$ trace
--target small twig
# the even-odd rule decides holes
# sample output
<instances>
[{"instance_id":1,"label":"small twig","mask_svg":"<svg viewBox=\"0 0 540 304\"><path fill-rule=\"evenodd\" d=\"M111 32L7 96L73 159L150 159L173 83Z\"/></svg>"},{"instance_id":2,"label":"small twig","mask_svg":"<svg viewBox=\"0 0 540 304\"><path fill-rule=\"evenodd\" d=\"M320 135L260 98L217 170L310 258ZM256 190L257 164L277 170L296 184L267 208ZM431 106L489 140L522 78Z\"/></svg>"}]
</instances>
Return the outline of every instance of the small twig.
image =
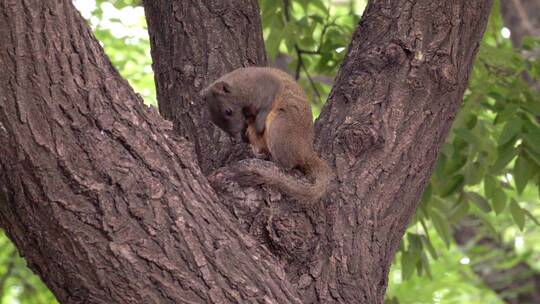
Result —
<instances>
[{"instance_id":1,"label":"small twig","mask_svg":"<svg viewBox=\"0 0 540 304\"><path fill-rule=\"evenodd\" d=\"M316 88L314 80L313 80L304 64L302 62L302 66L307 77L311 85L313 90L319 101L319 104L322 104L322 98L317 88Z\"/></svg>"},{"instance_id":2,"label":"small twig","mask_svg":"<svg viewBox=\"0 0 540 304\"><path fill-rule=\"evenodd\" d=\"M289 0L283 0L284 8L285 18L288 23L290 21L289 10Z\"/></svg>"},{"instance_id":3,"label":"small twig","mask_svg":"<svg viewBox=\"0 0 540 304\"><path fill-rule=\"evenodd\" d=\"M295 80L298 80L300 77L300 72L302 67L309 81L312 88L320 103L321 103L322 98L318 90L315 85L315 83L309 73L307 68L304 63L303 59L302 54L315 54L320 55L321 47L324 35L326 31L330 24L325 24L321 33L321 40L317 50L313 51L303 50L299 48L298 44L295 43L294 46L296 53L297 53L298 61L295 72ZM284 6L285 21L290 22L289 7L289 0L283 0Z\"/></svg>"},{"instance_id":4,"label":"small twig","mask_svg":"<svg viewBox=\"0 0 540 304\"><path fill-rule=\"evenodd\" d=\"M303 61L302 56L297 45L295 43L295 47L298 59L298 62L296 66L295 76L295 80L298 80L300 76L300 70L303 65Z\"/></svg>"},{"instance_id":5,"label":"small twig","mask_svg":"<svg viewBox=\"0 0 540 304\"><path fill-rule=\"evenodd\" d=\"M298 48L298 50L297 51L302 54L315 55L321 55L320 50L313 51L305 50Z\"/></svg>"}]
</instances>

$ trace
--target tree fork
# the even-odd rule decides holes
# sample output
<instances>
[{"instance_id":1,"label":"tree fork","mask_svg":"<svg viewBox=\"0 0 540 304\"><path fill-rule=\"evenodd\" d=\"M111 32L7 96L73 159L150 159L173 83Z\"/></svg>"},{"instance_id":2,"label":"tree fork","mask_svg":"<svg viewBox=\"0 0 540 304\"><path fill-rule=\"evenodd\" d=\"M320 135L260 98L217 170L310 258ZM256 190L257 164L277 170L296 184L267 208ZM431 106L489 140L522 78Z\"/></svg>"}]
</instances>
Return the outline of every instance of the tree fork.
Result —
<instances>
[{"instance_id":1,"label":"tree fork","mask_svg":"<svg viewBox=\"0 0 540 304\"><path fill-rule=\"evenodd\" d=\"M0 4L1 49L0 56L4 69L0 76L0 152L1 176L0 224L34 269L62 303L212 303L220 300L235 303L263 301L278 303L299 303L297 293L287 281L276 259L248 235L240 231L237 223L219 202L199 168L191 145L181 138L174 139L170 123L163 120L154 109L147 107L113 68L89 28L69 1L30 1L5 1Z\"/></svg>"},{"instance_id":2,"label":"tree fork","mask_svg":"<svg viewBox=\"0 0 540 304\"><path fill-rule=\"evenodd\" d=\"M161 115L173 121L179 136L174 136L170 125L145 105L113 68L87 26L69 1L6 0L0 4L0 60L5 67L0 76L0 223L31 265L62 303L211 303L215 302L326 303L383 303L390 262L430 175L435 159L462 99L475 54L489 15L492 1L370 1L351 42L330 97L316 125L318 150L335 167L336 177L331 194L312 210L299 213L294 203L280 201L280 196L262 189L235 188L235 195L218 187L217 195L209 185L205 175L245 155L244 146L231 147L229 139L206 122L197 91L211 80L236 67L265 64L258 11L255 1L145 1Z\"/></svg>"}]
</instances>

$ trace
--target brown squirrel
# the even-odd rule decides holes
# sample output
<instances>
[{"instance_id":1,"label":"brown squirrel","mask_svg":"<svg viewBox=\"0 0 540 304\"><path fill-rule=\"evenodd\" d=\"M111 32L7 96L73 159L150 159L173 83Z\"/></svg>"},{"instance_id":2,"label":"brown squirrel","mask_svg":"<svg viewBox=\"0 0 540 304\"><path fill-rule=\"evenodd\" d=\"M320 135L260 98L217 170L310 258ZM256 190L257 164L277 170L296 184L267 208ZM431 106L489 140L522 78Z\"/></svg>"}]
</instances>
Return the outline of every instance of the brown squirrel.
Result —
<instances>
[{"instance_id":1,"label":"brown squirrel","mask_svg":"<svg viewBox=\"0 0 540 304\"><path fill-rule=\"evenodd\" d=\"M326 193L331 176L331 170L327 163L318 156L313 147L314 130L311 109L307 96L301 87L286 73L277 69L265 67L249 67L237 69L221 77L202 91L201 95L206 102L212 121L220 128L236 139L241 139L251 144L256 152L270 154L271 158L286 170L298 168L315 181L311 184L303 183L293 176L280 172L267 172L261 169L250 169L251 173L261 176L262 183L275 187L299 200L318 200Z\"/></svg>"}]
</instances>

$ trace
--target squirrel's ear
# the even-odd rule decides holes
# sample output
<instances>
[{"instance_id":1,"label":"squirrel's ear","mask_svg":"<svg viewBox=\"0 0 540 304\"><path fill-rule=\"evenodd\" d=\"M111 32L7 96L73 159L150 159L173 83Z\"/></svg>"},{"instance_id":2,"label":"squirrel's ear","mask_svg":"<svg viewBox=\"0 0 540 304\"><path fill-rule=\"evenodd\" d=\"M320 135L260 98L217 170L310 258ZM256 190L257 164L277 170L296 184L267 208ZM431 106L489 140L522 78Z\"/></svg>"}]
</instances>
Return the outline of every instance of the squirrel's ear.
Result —
<instances>
[{"instance_id":1,"label":"squirrel's ear","mask_svg":"<svg viewBox=\"0 0 540 304\"><path fill-rule=\"evenodd\" d=\"M217 95L227 95L231 93L231 86L227 83L223 81L219 81L212 86L212 92Z\"/></svg>"}]
</instances>

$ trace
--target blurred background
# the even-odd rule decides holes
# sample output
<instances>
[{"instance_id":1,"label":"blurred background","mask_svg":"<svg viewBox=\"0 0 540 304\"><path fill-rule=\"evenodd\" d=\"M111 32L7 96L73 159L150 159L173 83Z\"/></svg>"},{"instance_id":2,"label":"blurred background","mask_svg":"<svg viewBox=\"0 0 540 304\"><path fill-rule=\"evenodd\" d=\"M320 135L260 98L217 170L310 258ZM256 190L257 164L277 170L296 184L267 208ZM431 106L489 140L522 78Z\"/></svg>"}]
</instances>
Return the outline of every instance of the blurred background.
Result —
<instances>
[{"instance_id":1,"label":"blurred background","mask_svg":"<svg viewBox=\"0 0 540 304\"><path fill-rule=\"evenodd\" d=\"M386 303L540 303L540 15L540 0L505 0L495 2L488 27L478 53L464 102L441 154L429 185L422 198L421 204L402 241L391 270ZM360 18L367 1L355 0L259 0L269 61L292 74L308 92L316 116L326 100L353 31ZM149 105L157 106L144 12L141 0L75 0L74 3L95 33L114 65ZM45 285L29 269L7 237L0 230L0 304L23 303L58 303Z\"/></svg>"}]
</instances>

